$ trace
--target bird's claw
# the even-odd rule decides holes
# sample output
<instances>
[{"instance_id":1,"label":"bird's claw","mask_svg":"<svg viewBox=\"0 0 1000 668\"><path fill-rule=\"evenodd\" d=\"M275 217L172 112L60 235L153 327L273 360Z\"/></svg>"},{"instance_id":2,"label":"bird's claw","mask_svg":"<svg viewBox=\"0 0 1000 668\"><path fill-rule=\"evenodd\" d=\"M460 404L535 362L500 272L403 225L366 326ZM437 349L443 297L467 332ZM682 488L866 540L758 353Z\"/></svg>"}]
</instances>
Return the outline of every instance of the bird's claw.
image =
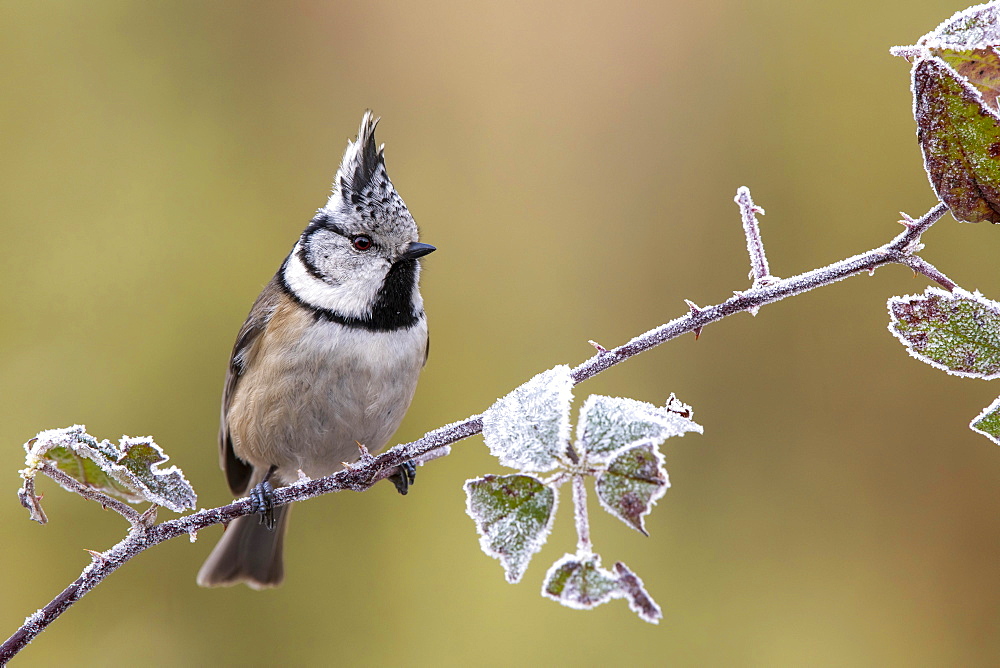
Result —
<instances>
[{"instance_id":1,"label":"bird's claw","mask_svg":"<svg viewBox=\"0 0 1000 668\"><path fill-rule=\"evenodd\" d=\"M269 530L273 530L275 526L273 488L269 481L265 480L251 488L249 496L251 501L251 508L253 512L258 514L260 523L264 525Z\"/></svg>"},{"instance_id":2,"label":"bird's claw","mask_svg":"<svg viewBox=\"0 0 1000 668\"><path fill-rule=\"evenodd\" d=\"M416 466L412 460L404 462L400 465L397 472L387 477L395 486L398 492L402 495L406 495L410 486L414 483L416 475Z\"/></svg>"}]
</instances>

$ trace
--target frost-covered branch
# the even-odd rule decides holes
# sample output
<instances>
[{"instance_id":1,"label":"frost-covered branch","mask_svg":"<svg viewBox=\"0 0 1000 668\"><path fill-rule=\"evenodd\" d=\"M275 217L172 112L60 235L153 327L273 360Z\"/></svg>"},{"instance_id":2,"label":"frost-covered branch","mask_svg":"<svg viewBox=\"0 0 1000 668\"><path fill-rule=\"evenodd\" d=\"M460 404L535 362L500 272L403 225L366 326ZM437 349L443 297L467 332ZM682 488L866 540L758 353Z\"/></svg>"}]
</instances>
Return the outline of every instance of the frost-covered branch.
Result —
<instances>
[{"instance_id":1,"label":"frost-covered branch","mask_svg":"<svg viewBox=\"0 0 1000 668\"><path fill-rule=\"evenodd\" d=\"M126 538L103 553L91 552L92 563L85 568L79 578L65 589L48 604L27 618L22 626L0 646L0 665L4 665L68 608L122 565L145 550L164 541L187 534L194 541L199 530L217 524L230 522L238 517L252 513L250 499L244 498L224 506L205 510L150 526L141 520L152 517L157 505L141 515L126 507L135 517L126 516L133 525ZM331 492L347 490L363 491L396 472L398 464L410 460L424 462L449 454L446 445L478 432L475 420L471 419L432 431L419 440L367 459L365 464L346 469L325 478L305 481L275 490L276 503L281 504L308 499ZM412 455L399 457L401 452ZM46 469L39 469L46 474L51 473Z\"/></svg>"},{"instance_id":2,"label":"frost-covered branch","mask_svg":"<svg viewBox=\"0 0 1000 668\"><path fill-rule=\"evenodd\" d=\"M687 333L699 331L705 326L741 311L751 312L789 296L809 291L864 272L872 272L883 265L898 264L909 266L926 275L950 291L955 285L927 263L912 263L921 235L949 210L943 203L939 203L888 243L875 249L796 276L746 290L715 306L696 307L689 302L689 313L636 337L621 346L597 354L573 369L573 380L578 383L655 346Z\"/></svg>"},{"instance_id":3,"label":"frost-covered branch","mask_svg":"<svg viewBox=\"0 0 1000 668\"><path fill-rule=\"evenodd\" d=\"M948 210L944 204L938 204L887 244L875 249L793 277L764 284L758 280L753 287L719 304L702 308L692 306L688 313L645 333L614 349L604 350L570 370L573 384L579 383L646 350L686 333L700 331L704 326L743 311L751 311L789 296L815 289L888 264L904 264L923 274L950 290L955 285L930 265L915 256L921 235ZM108 551L93 554L94 560L75 581L47 605L28 618L23 626L0 646L0 664L10 659L64 611L123 564L149 547L182 535L196 536L198 531L215 524L226 523L253 512L248 497L221 507L205 510L147 527L143 522L135 523L127 537ZM363 491L395 472L397 467L409 460L425 461L447 454L450 444L482 432L484 417L480 414L435 430L412 442L399 445L325 478L303 481L274 490L275 505L299 501L336 491Z\"/></svg>"}]
</instances>

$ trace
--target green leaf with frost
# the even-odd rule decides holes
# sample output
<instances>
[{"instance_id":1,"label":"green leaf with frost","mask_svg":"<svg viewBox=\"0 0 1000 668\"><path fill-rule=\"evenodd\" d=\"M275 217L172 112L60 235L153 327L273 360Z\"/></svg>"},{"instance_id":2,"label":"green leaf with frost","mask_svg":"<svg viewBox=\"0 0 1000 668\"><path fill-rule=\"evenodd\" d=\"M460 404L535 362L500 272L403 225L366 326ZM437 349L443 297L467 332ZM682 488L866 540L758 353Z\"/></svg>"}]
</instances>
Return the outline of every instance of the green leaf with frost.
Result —
<instances>
[{"instance_id":1,"label":"green leaf with frost","mask_svg":"<svg viewBox=\"0 0 1000 668\"><path fill-rule=\"evenodd\" d=\"M985 436L996 444L1000 444L1000 397L999 397L982 411L969 425L972 430Z\"/></svg>"},{"instance_id":2,"label":"green leaf with frost","mask_svg":"<svg viewBox=\"0 0 1000 668\"><path fill-rule=\"evenodd\" d=\"M501 562L508 582L515 583L521 579L532 556L540 550L551 529L557 503L557 491L533 476L516 474L504 476L489 475L467 481L464 486L467 497L467 512L473 520L480 535L480 544L483 551Z\"/></svg>"},{"instance_id":3,"label":"green leaf with frost","mask_svg":"<svg viewBox=\"0 0 1000 668\"><path fill-rule=\"evenodd\" d=\"M524 471L537 472L550 471L558 465L560 455L568 445L570 432L569 415L572 393L573 380L568 366L561 365L537 375L496 402L483 415L483 437L492 454L497 457L502 465Z\"/></svg>"},{"instance_id":4,"label":"green leaf with frost","mask_svg":"<svg viewBox=\"0 0 1000 668\"><path fill-rule=\"evenodd\" d=\"M982 92L988 103L992 104L990 98L994 98L998 80L998 63L996 47L1000 45L1000 2L991 2L973 7L958 12L918 40L916 47L897 47L899 55L906 55L912 59L918 53L928 54L939 57L953 67L957 73Z\"/></svg>"},{"instance_id":5,"label":"green leaf with frost","mask_svg":"<svg viewBox=\"0 0 1000 668\"><path fill-rule=\"evenodd\" d=\"M956 73L979 91L982 97L983 104L994 110L998 109L997 98L1000 93L1000 55L994 46L984 48L963 50L948 48L931 49L931 53L938 57L952 67Z\"/></svg>"},{"instance_id":6,"label":"green leaf with frost","mask_svg":"<svg viewBox=\"0 0 1000 668\"><path fill-rule=\"evenodd\" d=\"M568 607L585 610L590 609L616 598L626 598L631 609L645 621L656 624L662 617L661 609L645 590L642 581L621 562L615 563L615 573L601 568L599 555L584 553L574 555L566 554L549 569L542 587L542 594Z\"/></svg>"},{"instance_id":7,"label":"green leaf with frost","mask_svg":"<svg viewBox=\"0 0 1000 668\"><path fill-rule=\"evenodd\" d=\"M889 298L888 304L890 319L889 329L904 345L911 356L954 375L987 379L1000 376L1000 304L984 297L978 293L970 293L957 287L952 293L936 287L928 287L923 294Z\"/></svg>"},{"instance_id":8,"label":"green leaf with frost","mask_svg":"<svg viewBox=\"0 0 1000 668\"><path fill-rule=\"evenodd\" d=\"M559 602L565 606L578 609L591 609L622 595L618 578L612 573L600 567L600 557L594 554L576 555L567 554L553 564L546 576L542 590L543 595Z\"/></svg>"},{"instance_id":9,"label":"green leaf with frost","mask_svg":"<svg viewBox=\"0 0 1000 668\"><path fill-rule=\"evenodd\" d=\"M960 221L1000 223L1000 117L995 109L985 102L981 93L947 64L936 56L918 60L912 71L912 88L915 101L914 112L918 127L918 135L929 180L938 196Z\"/></svg>"},{"instance_id":10,"label":"green leaf with frost","mask_svg":"<svg viewBox=\"0 0 1000 668\"><path fill-rule=\"evenodd\" d=\"M33 491L33 478L43 463L48 462L81 484L109 495L134 503L147 501L179 512L196 507L196 494L177 466L161 467L169 458L150 437L123 437L117 445L106 440L98 441L87 433L81 424L67 428L43 431L25 445L27 466L21 473L26 485L20 496L32 512L32 517L41 521L44 517Z\"/></svg>"},{"instance_id":11,"label":"green leaf with frost","mask_svg":"<svg viewBox=\"0 0 1000 668\"><path fill-rule=\"evenodd\" d=\"M45 451L45 457L63 472L84 485L133 503L143 502L142 497L134 494L132 490L104 471L96 460L89 455L90 450L74 446L73 441L64 441ZM101 460L105 461L110 457L114 457L113 447L108 441L98 442L86 433L75 434L81 445L100 451ZM37 438L46 438L42 435L50 432L42 432ZM63 430L53 430L58 432Z\"/></svg>"},{"instance_id":12,"label":"green leaf with frost","mask_svg":"<svg viewBox=\"0 0 1000 668\"><path fill-rule=\"evenodd\" d=\"M577 429L577 443L589 462L607 461L618 451L641 442L662 443L666 438L682 435L687 432L703 432L702 427L690 419L692 415L691 407L681 403L672 394L666 406L658 407L649 403L626 398L590 395L581 409Z\"/></svg>"},{"instance_id":13,"label":"green leaf with frost","mask_svg":"<svg viewBox=\"0 0 1000 668\"><path fill-rule=\"evenodd\" d=\"M896 47L891 51L915 63L912 72L912 88L918 133L928 175L935 191L957 219L966 222L1000 222L1000 118L997 114L1000 89L1000 2L990 2L958 12L925 35L913 47Z\"/></svg>"},{"instance_id":14,"label":"green leaf with frost","mask_svg":"<svg viewBox=\"0 0 1000 668\"><path fill-rule=\"evenodd\" d=\"M121 438L117 449L118 457L112 464L111 473L120 483L125 484L145 500L178 512L195 508L197 498L191 485L187 482L180 469L175 466L163 469L159 466L170 459L151 437L126 437Z\"/></svg>"},{"instance_id":15,"label":"green leaf with frost","mask_svg":"<svg viewBox=\"0 0 1000 668\"><path fill-rule=\"evenodd\" d=\"M648 535L644 525L643 519L651 510L656 501L663 496L669 486L668 476L663 464L663 458L653 443L647 443L623 450L611 462L605 471L597 475L596 492L602 506L610 513L643 534Z\"/></svg>"}]
</instances>

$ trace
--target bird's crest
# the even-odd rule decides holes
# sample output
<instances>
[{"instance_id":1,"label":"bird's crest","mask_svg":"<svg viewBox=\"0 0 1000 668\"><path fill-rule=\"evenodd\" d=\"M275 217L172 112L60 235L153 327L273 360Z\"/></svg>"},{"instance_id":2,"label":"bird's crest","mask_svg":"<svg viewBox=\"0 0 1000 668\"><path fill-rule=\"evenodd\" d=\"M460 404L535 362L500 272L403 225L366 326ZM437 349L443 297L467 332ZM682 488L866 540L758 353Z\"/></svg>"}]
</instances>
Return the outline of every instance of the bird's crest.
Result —
<instances>
[{"instance_id":1,"label":"bird's crest","mask_svg":"<svg viewBox=\"0 0 1000 668\"><path fill-rule=\"evenodd\" d=\"M362 119L356 140L349 141L333 187L345 193L350 192L361 194L378 188L386 181L384 161L384 146L376 146L374 135L379 120L370 110L366 110Z\"/></svg>"}]
</instances>

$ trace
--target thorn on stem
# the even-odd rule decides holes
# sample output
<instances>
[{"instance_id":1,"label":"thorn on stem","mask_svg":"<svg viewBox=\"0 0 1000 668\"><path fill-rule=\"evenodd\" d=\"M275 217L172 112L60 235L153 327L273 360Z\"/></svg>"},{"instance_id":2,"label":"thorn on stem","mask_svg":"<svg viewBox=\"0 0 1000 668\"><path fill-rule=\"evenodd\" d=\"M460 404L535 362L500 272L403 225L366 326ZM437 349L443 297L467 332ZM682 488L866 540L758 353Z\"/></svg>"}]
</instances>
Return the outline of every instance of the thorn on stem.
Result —
<instances>
[{"instance_id":1,"label":"thorn on stem","mask_svg":"<svg viewBox=\"0 0 1000 668\"><path fill-rule=\"evenodd\" d=\"M107 560L104 555L100 552L84 548L84 549L91 557L93 562L103 564L107 562Z\"/></svg>"},{"instance_id":2,"label":"thorn on stem","mask_svg":"<svg viewBox=\"0 0 1000 668\"><path fill-rule=\"evenodd\" d=\"M915 220L910 216L904 212L900 212L901 217L902 216L901 220L897 221L905 227L912 228L919 222Z\"/></svg>"},{"instance_id":3,"label":"thorn on stem","mask_svg":"<svg viewBox=\"0 0 1000 668\"><path fill-rule=\"evenodd\" d=\"M366 446L358 441L354 441L360 450L360 455L358 463L361 465L366 465L372 461L374 457L368 450Z\"/></svg>"},{"instance_id":4,"label":"thorn on stem","mask_svg":"<svg viewBox=\"0 0 1000 668\"><path fill-rule=\"evenodd\" d=\"M690 315L695 316L703 312L703 309L696 304L692 301L687 299L684 299L685 304L687 305L689 309ZM702 326L697 326L693 331L696 341L699 339L702 331Z\"/></svg>"},{"instance_id":5,"label":"thorn on stem","mask_svg":"<svg viewBox=\"0 0 1000 668\"><path fill-rule=\"evenodd\" d=\"M588 340L588 343L594 347L600 354L604 354L608 352L608 350L598 343L593 340Z\"/></svg>"}]
</instances>

